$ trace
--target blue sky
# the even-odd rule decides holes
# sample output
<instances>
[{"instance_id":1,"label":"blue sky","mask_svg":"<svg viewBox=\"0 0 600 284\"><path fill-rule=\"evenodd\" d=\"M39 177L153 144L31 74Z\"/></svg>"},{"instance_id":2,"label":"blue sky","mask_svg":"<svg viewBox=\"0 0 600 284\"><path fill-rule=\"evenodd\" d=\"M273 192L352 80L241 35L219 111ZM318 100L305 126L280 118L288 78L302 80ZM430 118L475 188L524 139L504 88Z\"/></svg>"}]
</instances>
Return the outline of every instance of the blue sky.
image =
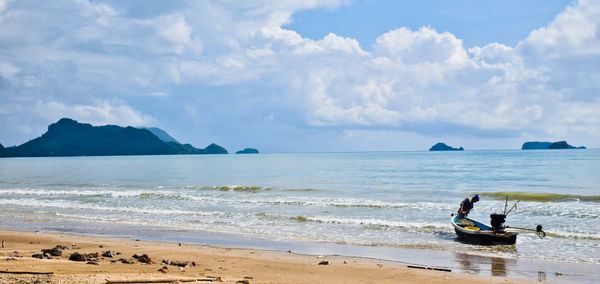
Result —
<instances>
[{"instance_id":1,"label":"blue sky","mask_svg":"<svg viewBox=\"0 0 600 284\"><path fill-rule=\"evenodd\" d=\"M250 146L265 152L424 150L439 141L469 149L517 149L524 141L537 140L551 141L566 140L576 146L600 147L600 4L596 1L347 1L343 0L245 1L28 1L0 0L0 144L17 145L42 134L48 125L64 116L96 125L108 124L161 127L180 141L203 147L214 141L232 152Z\"/></svg>"},{"instance_id":2,"label":"blue sky","mask_svg":"<svg viewBox=\"0 0 600 284\"><path fill-rule=\"evenodd\" d=\"M572 1L561 0L528 0L484 1L466 0L446 1L442 0L426 1L366 0L368 1L355 1L336 9L322 8L301 11L293 15L292 22L285 27L294 30L303 36L313 39L319 39L332 32L338 35L357 39L362 46L367 49L379 35L394 29L402 27L407 27L414 30L424 26L430 26L440 32L450 31L457 37L463 40L464 45L468 47L486 45L490 43L499 42L513 47L520 41L527 37L531 31L547 24Z\"/></svg>"}]
</instances>

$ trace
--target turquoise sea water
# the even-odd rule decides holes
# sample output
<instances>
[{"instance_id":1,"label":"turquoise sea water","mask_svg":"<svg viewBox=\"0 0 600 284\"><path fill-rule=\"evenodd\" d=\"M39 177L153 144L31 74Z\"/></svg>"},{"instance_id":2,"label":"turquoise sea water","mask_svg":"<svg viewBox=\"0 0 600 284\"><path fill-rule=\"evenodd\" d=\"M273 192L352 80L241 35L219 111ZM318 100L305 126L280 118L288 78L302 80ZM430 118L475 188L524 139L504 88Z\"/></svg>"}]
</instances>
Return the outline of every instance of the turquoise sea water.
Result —
<instances>
[{"instance_id":1,"label":"turquoise sea water","mask_svg":"<svg viewBox=\"0 0 600 284\"><path fill-rule=\"evenodd\" d=\"M207 232L232 234L278 241L303 241L377 247L417 248L511 258L580 263L600 263L600 150L548 150L526 151L510 151L324 153L302 154L148 156L25 158L0 159L0 226L43 230L70 231L74 229L60 224L84 224L78 232L86 232L85 228L101 227L114 235L125 234L118 228L152 228L162 231L185 231L189 234ZM516 211L509 214L506 224L510 226L532 228L541 223L548 235L544 240L532 234L521 233L514 246L474 246L457 242L449 220L461 201L477 192L481 197L470 217L489 223L489 214L503 211L505 195L509 193L509 207L517 199L521 200Z\"/></svg>"}]
</instances>

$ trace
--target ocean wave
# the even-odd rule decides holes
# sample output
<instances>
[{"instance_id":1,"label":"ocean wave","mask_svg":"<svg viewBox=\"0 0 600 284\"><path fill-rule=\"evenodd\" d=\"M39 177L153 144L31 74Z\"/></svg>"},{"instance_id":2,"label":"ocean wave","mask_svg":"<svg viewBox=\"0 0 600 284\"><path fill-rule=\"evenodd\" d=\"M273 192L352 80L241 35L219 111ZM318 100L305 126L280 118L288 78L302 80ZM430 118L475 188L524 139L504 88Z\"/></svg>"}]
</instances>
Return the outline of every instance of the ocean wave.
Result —
<instances>
[{"instance_id":1,"label":"ocean wave","mask_svg":"<svg viewBox=\"0 0 600 284\"><path fill-rule=\"evenodd\" d=\"M87 204L64 200L42 200L20 199L0 199L0 205L25 206L25 207L46 208L73 209L85 210L102 211L128 213L148 214L171 215L183 215L214 216L223 216L227 217L231 213L218 211L190 211L174 209L165 209L124 206L116 206L112 207Z\"/></svg>"},{"instance_id":2,"label":"ocean wave","mask_svg":"<svg viewBox=\"0 0 600 284\"><path fill-rule=\"evenodd\" d=\"M255 192L269 190L272 188L260 186L242 185L232 185L210 186L205 186L191 185L187 185L189 186L184 186L181 188L188 190L216 190L223 191L246 192Z\"/></svg>"},{"instance_id":3,"label":"ocean wave","mask_svg":"<svg viewBox=\"0 0 600 284\"><path fill-rule=\"evenodd\" d=\"M510 200L515 200L541 202L557 202L580 201L585 201L600 202L600 195L590 195L592 196L584 195L565 194L553 193L538 193L516 192L483 192L478 194L482 196L487 196L496 199L501 200L505 200L506 196L508 196Z\"/></svg>"},{"instance_id":4,"label":"ocean wave","mask_svg":"<svg viewBox=\"0 0 600 284\"><path fill-rule=\"evenodd\" d=\"M244 202L254 202L263 204L278 205L308 206L313 207L324 207L357 208L397 209L401 208L410 209L419 209L426 208L430 210L433 208L440 210L449 210L453 211L456 206L444 203L422 202L416 202L410 203L375 200L348 198L320 198L298 197L288 197L284 199L271 199L251 200L247 200Z\"/></svg>"},{"instance_id":5,"label":"ocean wave","mask_svg":"<svg viewBox=\"0 0 600 284\"><path fill-rule=\"evenodd\" d=\"M258 217L268 219L286 219L302 223L310 222L314 223L337 224L350 225L359 226L364 229L377 230L401 229L406 231L435 232L442 230L449 230L453 227L448 223L408 222L377 219L350 218L326 216L304 216L300 215L296 216L290 216L274 214L270 214L263 212L255 214Z\"/></svg>"},{"instance_id":6,"label":"ocean wave","mask_svg":"<svg viewBox=\"0 0 600 284\"><path fill-rule=\"evenodd\" d=\"M546 235L552 237L567 239L589 240L595 241L599 241L600 239L600 234L589 233L579 232L557 231L545 231Z\"/></svg>"},{"instance_id":7,"label":"ocean wave","mask_svg":"<svg viewBox=\"0 0 600 284\"><path fill-rule=\"evenodd\" d=\"M61 190L41 189L19 188L11 188L7 189L0 189L0 193L8 195L44 196L69 196L92 197L98 197L117 198L128 197L151 198L181 198L180 194L169 191L155 191L149 192L137 190L138 191L108 190Z\"/></svg>"}]
</instances>

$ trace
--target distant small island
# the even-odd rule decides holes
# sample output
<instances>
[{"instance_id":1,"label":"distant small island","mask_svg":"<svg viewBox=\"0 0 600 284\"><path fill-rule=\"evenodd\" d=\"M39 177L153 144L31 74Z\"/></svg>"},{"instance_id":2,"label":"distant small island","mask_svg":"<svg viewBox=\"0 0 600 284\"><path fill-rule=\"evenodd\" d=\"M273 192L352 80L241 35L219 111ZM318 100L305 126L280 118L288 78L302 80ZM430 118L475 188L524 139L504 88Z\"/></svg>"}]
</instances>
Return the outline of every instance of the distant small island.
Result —
<instances>
[{"instance_id":1,"label":"distant small island","mask_svg":"<svg viewBox=\"0 0 600 284\"><path fill-rule=\"evenodd\" d=\"M246 148L243 150L237 151L236 154L259 154L259 151L257 149L251 148Z\"/></svg>"},{"instance_id":2,"label":"distant small island","mask_svg":"<svg viewBox=\"0 0 600 284\"><path fill-rule=\"evenodd\" d=\"M444 143L440 142L430 148L429 151L462 151L465 149L462 147L458 148L454 148Z\"/></svg>"},{"instance_id":3,"label":"distant small island","mask_svg":"<svg viewBox=\"0 0 600 284\"><path fill-rule=\"evenodd\" d=\"M584 146L578 147L570 145L565 141L560 141L556 142L525 142L522 146L521 150L529 150L550 149L586 149L586 147Z\"/></svg>"},{"instance_id":4,"label":"distant small island","mask_svg":"<svg viewBox=\"0 0 600 284\"><path fill-rule=\"evenodd\" d=\"M122 127L113 125L97 126L78 122L68 118L64 118L48 126L48 131L41 136L18 146L5 148L0 147L0 156L7 157L37 157L60 156L100 156L123 155L158 155L181 154L228 154L227 150L217 144L211 144L203 149L198 149L189 144L181 144L168 135L165 131L157 128L152 130L159 132L162 139L149 130L144 128Z\"/></svg>"}]
</instances>

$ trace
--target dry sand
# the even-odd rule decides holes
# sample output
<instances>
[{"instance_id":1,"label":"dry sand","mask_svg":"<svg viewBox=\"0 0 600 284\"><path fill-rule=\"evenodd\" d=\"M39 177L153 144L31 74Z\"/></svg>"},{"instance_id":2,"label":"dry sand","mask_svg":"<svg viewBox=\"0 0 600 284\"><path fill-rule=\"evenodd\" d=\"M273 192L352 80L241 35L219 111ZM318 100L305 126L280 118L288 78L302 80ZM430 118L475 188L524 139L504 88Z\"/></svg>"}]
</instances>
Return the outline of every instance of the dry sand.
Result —
<instances>
[{"instance_id":1,"label":"dry sand","mask_svg":"<svg viewBox=\"0 0 600 284\"><path fill-rule=\"evenodd\" d=\"M528 281L499 277L483 276L409 268L398 263L359 258L299 255L291 252L268 251L255 249L219 247L191 244L182 244L166 242L139 241L119 238L108 238L0 229L0 240L4 240L4 247L0 249L0 283L105 283L109 280L158 280L163 279L198 280L190 283L205 283L211 280L216 282L220 280L226 283L516 283L528 283ZM96 265L68 260L72 253L102 253L108 250L121 253L114 258L99 257ZM58 245L70 247L62 252L62 256L55 256L50 259L36 259L31 256ZM152 259L152 264L144 264L132 258L134 254L146 254ZM181 262L190 262L186 268L161 263L163 259ZM5 272L52 272L52 274L15 274ZM122 258L134 260L132 264L126 264L119 261L111 262ZM168 267L165 273L158 271L164 266ZM329 265L318 265L323 261L329 261Z\"/></svg>"}]
</instances>

